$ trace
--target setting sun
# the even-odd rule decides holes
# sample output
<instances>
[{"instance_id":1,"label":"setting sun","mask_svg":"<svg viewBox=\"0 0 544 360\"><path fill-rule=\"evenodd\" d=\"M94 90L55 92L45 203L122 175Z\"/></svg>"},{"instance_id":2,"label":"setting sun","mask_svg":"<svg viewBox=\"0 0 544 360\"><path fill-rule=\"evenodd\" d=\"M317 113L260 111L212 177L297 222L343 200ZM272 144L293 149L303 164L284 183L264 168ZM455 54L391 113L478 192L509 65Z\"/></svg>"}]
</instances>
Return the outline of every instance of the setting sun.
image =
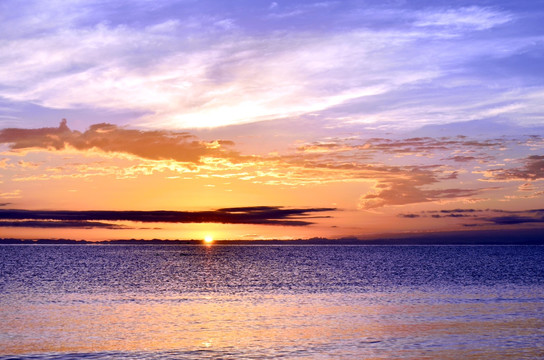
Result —
<instances>
[{"instance_id":1,"label":"setting sun","mask_svg":"<svg viewBox=\"0 0 544 360\"><path fill-rule=\"evenodd\" d=\"M205 235L204 241L206 244L210 244L213 243L213 237L209 235L207 235L206 237Z\"/></svg>"}]
</instances>

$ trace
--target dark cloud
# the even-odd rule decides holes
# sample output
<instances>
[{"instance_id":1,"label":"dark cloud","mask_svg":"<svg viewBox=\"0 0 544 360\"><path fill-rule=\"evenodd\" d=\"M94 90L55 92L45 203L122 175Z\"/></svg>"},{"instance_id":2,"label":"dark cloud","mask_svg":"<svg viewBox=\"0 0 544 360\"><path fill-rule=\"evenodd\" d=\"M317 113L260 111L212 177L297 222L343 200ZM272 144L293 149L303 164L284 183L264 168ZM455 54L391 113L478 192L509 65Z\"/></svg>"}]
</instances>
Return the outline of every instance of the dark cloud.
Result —
<instances>
[{"instance_id":1,"label":"dark cloud","mask_svg":"<svg viewBox=\"0 0 544 360\"><path fill-rule=\"evenodd\" d=\"M534 216L512 215L507 216L493 217L481 219L498 225L514 225L526 223L544 223L544 215L538 216Z\"/></svg>"},{"instance_id":2,"label":"dark cloud","mask_svg":"<svg viewBox=\"0 0 544 360\"><path fill-rule=\"evenodd\" d=\"M58 128L21 129L11 128L0 130L0 143L6 143L14 150L38 148L52 150L62 150L68 147L72 147L81 150L97 149L110 153L125 153L152 160L171 160L198 163L203 156L227 157L232 158L238 157L235 152L225 149L225 146L233 145L233 141L219 140L212 142L201 141L189 133L183 132L159 131L144 131L121 128L111 124L104 123L91 125L88 130L84 132L70 130L64 118Z\"/></svg>"},{"instance_id":3,"label":"dark cloud","mask_svg":"<svg viewBox=\"0 0 544 360\"><path fill-rule=\"evenodd\" d=\"M399 217L406 218L418 218L421 216L418 214L414 214L410 213L408 214L400 214L396 215Z\"/></svg>"},{"instance_id":4,"label":"dark cloud","mask_svg":"<svg viewBox=\"0 0 544 360\"><path fill-rule=\"evenodd\" d=\"M443 215L443 217L450 217L454 218L467 217L474 217L474 215L460 214L456 213L452 213L452 214Z\"/></svg>"},{"instance_id":5,"label":"dark cloud","mask_svg":"<svg viewBox=\"0 0 544 360\"><path fill-rule=\"evenodd\" d=\"M477 158L473 156L455 156L445 159L447 160L451 160L457 162L468 162L472 161L477 160Z\"/></svg>"},{"instance_id":6,"label":"dark cloud","mask_svg":"<svg viewBox=\"0 0 544 360\"><path fill-rule=\"evenodd\" d=\"M426 217L429 213L431 218L470 218L477 223L462 224L466 226L499 225L514 225L530 223L544 223L544 209L535 209L514 211L498 209L452 209L450 210L445 210L423 211L420 213L403 213L398 215L399 217L408 218Z\"/></svg>"},{"instance_id":7,"label":"dark cloud","mask_svg":"<svg viewBox=\"0 0 544 360\"><path fill-rule=\"evenodd\" d=\"M473 218L478 216L480 216L475 214L483 212L483 210L477 209L450 209L452 210L429 211L426 212L428 213L432 213L434 214L430 217L437 218L463 218L461 217L470 218L468 217Z\"/></svg>"},{"instance_id":8,"label":"dark cloud","mask_svg":"<svg viewBox=\"0 0 544 360\"><path fill-rule=\"evenodd\" d=\"M473 217L480 216L476 214L486 211L500 211L498 210L490 210L474 209L471 208L467 209L454 209L432 210L422 211L419 213L407 213L399 214L399 216L406 218L428 217L435 218L452 218Z\"/></svg>"},{"instance_id":9,"label":"dark cloud","mask_svg":"<svg viewBox=\"0 0 544 360\"><path fill-rule=\"evenodd\" d=\"M536 214L544 213L544 209L534 209L530 210L526 210L521 212L530 213L538 213ZM504 212L508 212L510 213L513 211L507 211L503 210Z\"/></svg>"},{"instance_id":10,"label":"dark cloud","mask_svg":"<svg viewBox=\"0 0 544 360\"><path fill-rule=\"evenodd\" d=\"M92 221L57 221L35 220L24 220L22 221L0 221L0 227L15 227L38 228L84 228L88 229L93 228L120 229L124 229L128 227L119 225L100 222Z\"/></svg>"},{"instance_id":11,"label":"dark cloud","mask_svg":"<svg viewBox=\"0 0 544 360\"><path fill-rule=\"evenodd\" d=\"M513 211L503 210L499 210L494 212L501 214L500 216L494 216L484 217L480 219L497 225L514 225L528 223L544 223L544 209L532 209L530 210Z\"/></svg>"},{"instance_id":12,"label":"dark cloud","mask_svg":"<svg viewBox=\"0 0 544 360\"><path fill-rule=\"evenodd\" d=\"M248 224L294 226L304 226L312 224L308 219L317 217L309 215L316 213L334 211L334 208L321 208L293 209L274 206L260 206L254 207L227 208L209 211L188 212L180 211L90 211L34 210L0 209L0 220L7 222L17 220L45 222L53 221L68 222L113 221L154 222L173 223L214 223L237 224Z\"/></svg>"},{"instance_id":13,"label":"dark cloud","mask_svg":"<svg viewBox=\"0 0 544 360\"><path fill-rule=\"evenodd\" d=\"M8 202L5 203L0 203L0 206L6 206L12 204Z\"/></svg>"},{"instance_id":14,"label":"dark cloud","mask_svg":"<svg viewBox=\"0 0 544 360\"><path fill-rule=\"evenodd\" d=\"M453 172L447 175L440 177L440 180L453 180L457 179L459 174L458 171L453 171Z\"/></svg>"}]
</instances>

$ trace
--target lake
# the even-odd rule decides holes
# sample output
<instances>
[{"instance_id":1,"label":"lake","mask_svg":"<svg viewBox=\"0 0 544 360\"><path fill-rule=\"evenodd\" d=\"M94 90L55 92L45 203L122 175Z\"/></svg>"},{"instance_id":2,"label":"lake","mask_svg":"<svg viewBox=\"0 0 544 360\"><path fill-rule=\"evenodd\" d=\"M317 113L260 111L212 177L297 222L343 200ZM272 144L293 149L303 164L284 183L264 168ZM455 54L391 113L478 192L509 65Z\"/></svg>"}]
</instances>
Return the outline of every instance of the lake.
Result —
<instances>
[{"instance_id":1,"label":"lake","mask_svg":"<svg viewBox=\"0 0 544 360\"><path fill-rule=\"evenodd\" d=\"M544 358L544 246L304 246L52 245L1 245L0 250L0 359L278 359L527 359Z\"/></svg>"}]
</instances>

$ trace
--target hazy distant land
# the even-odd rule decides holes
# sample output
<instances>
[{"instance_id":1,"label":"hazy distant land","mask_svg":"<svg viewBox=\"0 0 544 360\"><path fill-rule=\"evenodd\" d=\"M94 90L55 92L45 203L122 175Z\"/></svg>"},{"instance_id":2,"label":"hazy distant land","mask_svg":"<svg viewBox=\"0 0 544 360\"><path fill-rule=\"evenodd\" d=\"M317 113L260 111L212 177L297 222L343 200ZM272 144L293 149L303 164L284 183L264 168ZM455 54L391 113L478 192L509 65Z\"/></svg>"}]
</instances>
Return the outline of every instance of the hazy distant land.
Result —
<instances>
[{"instance_id":1,"label":"hazy distant land","mask_svg":"<svg viewBox=\"0 0 544 360\"><path fill-rule=\"evenodd\" d=\"M353 237L334 239L316 237L307 239L281 240L277 239L267 240L215 240L213 245L544 245L544 228L539 229L509 230L498 230L430 233L406 234L385 235L378 238L364 239ZM66 239L26 239L4 238L0 240L0 244L65 244L142 245L158 244L163 245L202 245L204 240L175 240L153 239L148 240L142 239L117 239L97 241Z\"/></svg>"}]
</instances>

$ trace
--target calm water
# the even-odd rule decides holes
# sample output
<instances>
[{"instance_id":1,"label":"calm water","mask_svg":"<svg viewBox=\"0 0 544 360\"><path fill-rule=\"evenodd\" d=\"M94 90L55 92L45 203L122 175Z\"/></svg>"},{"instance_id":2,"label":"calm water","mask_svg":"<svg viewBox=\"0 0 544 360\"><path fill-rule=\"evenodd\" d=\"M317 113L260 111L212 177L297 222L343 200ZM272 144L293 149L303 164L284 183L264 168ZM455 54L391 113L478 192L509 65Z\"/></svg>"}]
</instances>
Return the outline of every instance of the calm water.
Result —
<instances>
[{"instance_id":1,"label":"calm water","mask_svg":"<svg viewBox=\"0 0 544 360\"><path fill-rule=\"evenodd\" d=\"M94 246L0 245L0 359L24 358L39 359L171 359L299 359L525 359L544 358L544 246L320 246Z\"/></svg>"}]
</instances>

